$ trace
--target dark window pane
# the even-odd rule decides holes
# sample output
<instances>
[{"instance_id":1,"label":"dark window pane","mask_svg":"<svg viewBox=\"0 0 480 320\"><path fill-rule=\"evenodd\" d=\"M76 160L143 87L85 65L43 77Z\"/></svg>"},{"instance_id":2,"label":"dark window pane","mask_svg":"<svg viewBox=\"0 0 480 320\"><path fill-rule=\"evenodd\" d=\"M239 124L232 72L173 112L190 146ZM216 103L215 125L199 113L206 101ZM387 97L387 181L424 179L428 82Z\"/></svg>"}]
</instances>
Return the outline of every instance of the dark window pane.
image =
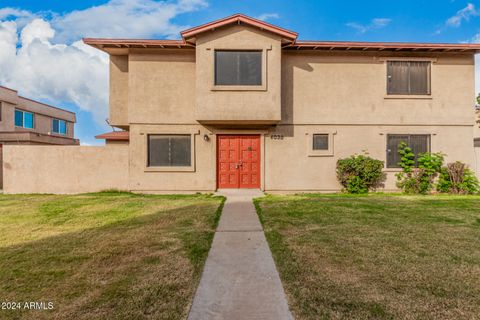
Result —
<instances>
[{"instance_id":1,"label":"dark window pane","mask_svg":"<svg viewBox=\"0 0 480 320\"><path fill-rule=\"evenodd\" d=\"M388 94L408 94L408 76L409 72L408 69L409 65L407 61L389 61L387 69L388 78L387 80Z\"/></svg>"},{"instance_id":2,"label":"dark window pane","mask_svg":"<svg viewBox=\"0 0 480 320\"><path fill-rule=\"evenodd\" d=\"M52 130L55 133L59 133L59 120L55 119L53 119Z\"/></svg>"},{"instance_id":3,"label":"dark window pane","mask_svg":"<svg viewBox=\"0 0 480 320\"><path fill-rule=\"evenodd\" d=\"M328 134L314 134L313 137L313 150L328 150Z\"/></svg>"},{"instance_id":4,"label":"dark window pane","mask_svg":"<svg viewBox=\"0 0 480 320\"><path fill-rule=\"evenodd\" d=\"M409 145L415 155L415 164L418 165L418 162L417 162L419 154L421 154L429 152L429 140L430 136L426 135L411 135L410 137L410 141Z\"/></svg>"},{"instance_id":5,"label":"dark window pane","mask_svg":"<svg viewBox=\"0 0 480 320\"><path fill-rule=\"evenodd\" d=\"M23 127L23 112L18 110L15 110L15 126L22 127Z\"/></svg>"},{"instance_id":6,"label":"dark window pane","mask_svg":"<svg viewBox=\"0 0 480 320\"><path fill-rule=\"evenodd\" d=\"M215 85L262 85L262 51L215 51Z\"/></svg>"},{"instance_id":7,"label":"dark window pane","mask_svg":"<svg viewBox=\"0 0 480 320\"><path fill-rule=\"evenodd\" d=\"M190 136L173 136L171 139L171 166L191 166L191 140Z\"/></svg>"},{"instance_id":8,"label":"dark window pane","mask_svg":"<svg viewBox=\"0 0 480 320\"><path fill-rule=\"evenodd\" d=\"M398 147L402 141L408 144L408 139L409 141L408 135L388 135L387 140L387 167L392 168L400 167L399 166L400 158L401 158L399 153L398 152L399 148Z\"/></svg>"},{"instance_id":9,"label":"dark window pane","mask_svg":"<svg viewBox=\"0 0 480 320\"><path fill-rule=\"evenodd\" d=\"M148 166L191 166L191 139L190 135L148 135Z\"/></svg>"},{"instance_id":10,"label":"dark window pane","mask_svg":"<svg viewBox=\"0 0 480 320\"><path fill-rule=\"evenodd\" d=\"M430 152L430 135L387 135L387 168L400 168L399 164L401 159L399 152L399 146L401 142L405 142L412 150L415 156L416 165L418 165L417 160L419 154Z\"/></svg>"},{"instance_id":11,"label":"dark window pane","mask_svg":"<svg viewBox=\"0 0 480 320\"><path fill-rule=\"evenodd\" d=\"M430 69L431 63L427 61L387 61L387 94L401 94L424 95L430 94Z\"/></svg>"},{"instance_id":12,"label":"dark window pane","mask_svg":"<svg viewBox=\"0 0 480 320\"><path fill-rule=\"evenodd\" d=\"M410 94L430 94L430 78L429 80L430 74L430 62L420 61L414 62L410 62Z\"/></svg>"}]
</instances>

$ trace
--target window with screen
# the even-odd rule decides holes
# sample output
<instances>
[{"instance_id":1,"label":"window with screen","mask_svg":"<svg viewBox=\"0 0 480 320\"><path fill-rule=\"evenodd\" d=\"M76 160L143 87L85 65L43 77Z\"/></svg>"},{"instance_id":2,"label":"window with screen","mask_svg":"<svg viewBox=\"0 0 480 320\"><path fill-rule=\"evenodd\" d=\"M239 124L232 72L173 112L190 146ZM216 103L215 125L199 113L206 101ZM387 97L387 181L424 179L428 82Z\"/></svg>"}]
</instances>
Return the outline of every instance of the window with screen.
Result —
<instances>
[{"instance_id":1,"label":"window with screen","mask_svg":"<svg viewBox=\"0 0 480 320\"><path fill-rule=\"evenodd\" d=\"M215 53L215 85L224 86L258 86L262 85L262 51L229 51L217 50Z\"/></svg>"},{"instance_id":2,"label":"window with screen","mask_svg":"<svg viewBox=\"0 0 480 320\"><path fill-rule=\"evenodd\" d=\"M431 61L387 61L387 93L391 95L429 95L431 91L430 85Z\"/></svg>"},{"instance_id":3,"label":"window with screen","mask_svg":"<svg viewBox=\"0 0 480 320\"><path fill-rule=\"evenodd\" d=\"M329 148L328 137L329 139L328 134L313 134L313 150L328 150Z\"/></svg>"},{"instance_id":4,"label":"window with screen","mask_svg":"<svg viewBox=\"0 0 480 320\"><path fill-rule=\"evenodd\" d=\"M67 126L66 121L58 119L53 119L52 124L52 131L53 133L62 134L66 134L67 132Z\"/></svg>"},{"instance_id":5,"label":"window with screen","mask_svg":"<svg viewBox=\"0 0 480 320\"><path fill-rule=\"evenodd\" d=\"M14 122L16 127L21 127L31 129L35 128L34 127L34 117L33 113L28 112L16 109L15 112L14 118Z\"/></svg>"},{"instance_id":6,"label":"window with screen","mask_svg":"<svg viewBox=\"0 0 480 320\"><path fill-rule=\"evenodd\" d=\"M403 141L411 148L415 156L415 165L418 165L417 159L419 154L426 153L430 152L430 135L408 135L392 134L387 136L387 168L400 168L399 163L401 159L399 152L399 146Z\"/></svg>"},{"instance_id":7,"label":"window with screen","mask_svg":"<svg viewBox=\"0 0 480 320\"><path fill-rule=\"evenodd\" d=\"M158 135L148 135L148 167L182 167L191 166L191 135Z\"/></svg>"}]
</instances>

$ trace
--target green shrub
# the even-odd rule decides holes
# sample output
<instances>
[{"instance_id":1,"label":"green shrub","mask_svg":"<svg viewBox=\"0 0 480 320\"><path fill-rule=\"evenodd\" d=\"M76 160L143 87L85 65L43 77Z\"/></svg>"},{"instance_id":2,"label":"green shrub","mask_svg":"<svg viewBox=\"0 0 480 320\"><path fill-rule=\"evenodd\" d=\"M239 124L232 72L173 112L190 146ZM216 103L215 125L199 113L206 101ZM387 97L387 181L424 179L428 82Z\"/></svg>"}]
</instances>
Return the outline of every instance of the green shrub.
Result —
<instances>
[{"instance_id":1,"label":"green shrub","mask_svg":"<svg viewBox=\"0 0 480 320\"><path fill-rule=\"evenodd\" d=\"M387 176L382 171L384 165L383 161L377 160L365 155L355 155L348 158L338 160L336 169L337 177L346 192L358 194L366 193L370 190L374 190L379 187L382 186Z\"/></svg>"},{"instance_id":2,"label":"green shrub","mask_svg":"<svg viewBox=\"0 0 480 320\"><path fill-rule=\"evenodd\" d=\"M440 173L439 180L437 186L437 191L444 193L461 194L477 194L480 190L480 185L478 180L473 172L462 162L457 161L453 163L448 163L446 167L442 167Z\"/></svg>"},{"instance_id":3,"label":"green shrub","mask_svg":"<svg viewBox=\"0 0 480 320\"><path fill-rule=\"evenodd\" d=\"M419 168L415 167L415 156L411 148L402 142L399 147L399 153L401 156L401 160L399 164L403 171L396 174L397 180L397 186L406 193L417 194L426 194L434 188L434 182L440 171L443 164L444 155L440 153L429 153L419 154L417 160Z\"/></svg>"}]
</instances>

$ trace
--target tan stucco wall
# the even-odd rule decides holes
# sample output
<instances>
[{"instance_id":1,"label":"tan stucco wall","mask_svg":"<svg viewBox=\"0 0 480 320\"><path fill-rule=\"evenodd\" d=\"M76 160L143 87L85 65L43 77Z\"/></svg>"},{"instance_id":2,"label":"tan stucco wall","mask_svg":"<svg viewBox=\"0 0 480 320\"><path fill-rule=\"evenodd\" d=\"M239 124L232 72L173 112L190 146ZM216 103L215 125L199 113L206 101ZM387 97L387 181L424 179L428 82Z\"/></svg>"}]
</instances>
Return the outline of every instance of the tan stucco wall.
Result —
<instances>
[{"instance_id":1,"label":"tan stucco wall","mask_svg":"<svg viewBox=\"0 0 480 320\"><path fill-rule=\"evenodd\" d=\"M3 147L3 165L4 193L71 193L94 192L113 188L123 190L128 189L128 148L119 146L111 147L55 146L14 146L8 145Z\"/></svg>"},{"instance_id":2,"label":"tan stucco wall","mask_svg":"<svg viewBox=\"0 0 480 320\"><path fill-rule=\"evenodd\" d=\"M386 95L386 64L385 59L398 57L398 54L388 53L367 53L359 54L287 52L282 56L282 123L307 124L392 124L413 125L452 124L473 125L474 113L473 107L474 95L474 63L472 55L445 55L417 54L414 58L432 58L431 77L431 96L392 98Z\"/></svg>"},{"instance_id":3,"label":"tan stucco wall","mask_svg":"<svg viewBox=\"0 0 480 320\"><path fill-rule=\"evenodd\" d=\"M476 147L475 149L474 147L475 157L476 164L475 167L472 169L477 172L476 173L477 176L480 180L480 147Z\"/></svg>"},{"instance_id":4,"label":"tan stucco wall","mask_svg":"<svg viewBox=\"0 0 480 320\"><path fill-rule=\"evenodd\" d=\"M128 126L128 94L129 90L128 83L128 55L117 56L113 55L110 58L109 106L109 121L111 125L121 127Z\"/></svg>"},{"instance_id":5,"label":"tan stucco wall","mask_svg":"<svg viewBox=\"0 0 480 320\"><path fill-rule=\"evenodd\" d=\"M283 134L283 140L274 140L268 137L265 140L266 149L265 154L266 161L265 170L265 190L270 191L292 190L297 191L335 191L341 188L335 176L336 160L367 151L369 155L386 162L386 134L431 134L431 152L440 152L447 154L446 162L459 160L465 162L471 167L475 167L470 126L459 127L455 126L354 126L308 125L299 126L281 126L271 133ZM333 156L308 156L308 149L311 145L311 135L315 133L328 133L333 134ZM395 173L399 171L395 169L386 169L388 175L385 187L387 191L395 190Z\"/></svg>"},{"instance_id":6,"label":"tan stucco wall","mask_svg":"<svg viewBox=\"0 0 480 320\"><path fill-rule=\"evenodd\" d=\"M144 54L140 53L133 53L129 55L129 72L128 117L130 124L141 123L153 123L162 124L173 123L178 124L195 123L194 113L195 101L195 56L193 51L174 51L161 52Z\"/></svg>"},{"instance_id":7,"label":"tan stucco wall","mask_svg":"<svg viewBox=\"0 0 480 320\"><path fill-rule=\"evenodd\" d=\"M430 134L432 151L447 153L446 161L461 160L473 168L480 168L478 147L476 159L473 144L474 61L471 54L379 52L329 52L281 51L281 40L276 36L246 26L233 26L200 35L196 40L197 49L129 49L129 56L111 56L110 87L111 124L130 129L129 145L113 145L97 149L59 149L26 151L20 149L4 156L9 159L7 192L72 192L95 191L111 187L141 192L182 192L199 191L210 192L216 189L216 134L226 133L262 134L261 187L268 191L340 191L335 174L336 160L367 150L371 156L386 161L386 134ZM242 91L230 90L224 91L213 88L213 53L215 49L261 49L266 51L266 86L264 90ZM420 97L386 97L386 62L389 58L427 59L431 61L431 95ZM147 134L191 134L194 140L194 160L192 168L161 170L146 167ZM333 135L333 151L327 155L313 157L309 151L311 134L328 133ZM387 190L395 190L395 171L388 170ZM63 177L63 181L47 183L57 176ZM280 120L278 127L264 125ZM35 159L41 159L40 164L30 164Z\"/></svg>"},{"instance_id":8,"label":"tan stucco wall","mask_svg":"<svg viewBox=\"0 0 480 320\"><path fill-rule=\"evenodd\" d=\"M279 121L281 117L280 103L281 95L280 91L281 69L281 39L277 36L253 28L242 26L234 26L219 30L213 33L206 33L199 36L196 43L196 107L195 112L197 120L207 122L226 122L230 121L241 122L249 121L266 122ZM250 91L234 90L230 89L226 91L214 89L214 52L218 49L249 50L263 50L265 64L261 74L266 74L264 90Z\"/></svg>"},{"instance_id":9,"label":"tan stucco wall","mask_svg":"<svg viewBox=\"0 0 480 320\"><path fill-rule=\"evenodd\" d=\"M210 192L216 190L216 144L214 136L210 136L208 131L203 126L197 125L132 125L130 128L130 189L136 191L205 191ZM194 138L194 162L191 170L187 171L151 171L146 167L147 159L147 134L163 134L191 134ZM209 135L210 140L205 142L204 138L205 134Z\"/></svg>"}]
</instances>

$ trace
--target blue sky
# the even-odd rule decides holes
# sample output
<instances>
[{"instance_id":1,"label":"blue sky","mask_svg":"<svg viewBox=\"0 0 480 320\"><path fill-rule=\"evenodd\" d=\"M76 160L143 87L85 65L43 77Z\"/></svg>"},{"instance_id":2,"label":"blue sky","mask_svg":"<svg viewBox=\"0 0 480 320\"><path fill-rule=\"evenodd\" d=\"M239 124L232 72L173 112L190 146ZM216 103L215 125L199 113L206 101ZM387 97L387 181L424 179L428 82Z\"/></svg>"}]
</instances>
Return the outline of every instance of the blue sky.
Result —
<instances>
[{"instance_id":1,"label":"blue sky","mask_svg":"<svg viewBox=\"0 0 480 320\"><path fill-rule=\"evenodd\" d=\"M84 37L161 38L176 38L180 30L239 12L264 20L299 33L299 39L306 40L398 41L427 42L480 42L480 1L447 0L443 1L277 1L268 0L256 1L179 0L175 1L139 0L117 0L105 1L93 0L71 1L47 0L2 0L0 4L0 84L16 89L23 95L75 111L78 119L76 128L77 136L85 144L99 144L93 136L109 129L104 121L107 116L108 92L107 57L101 53L84 46L79 40Z\"/></svg>"}]
</instances>

